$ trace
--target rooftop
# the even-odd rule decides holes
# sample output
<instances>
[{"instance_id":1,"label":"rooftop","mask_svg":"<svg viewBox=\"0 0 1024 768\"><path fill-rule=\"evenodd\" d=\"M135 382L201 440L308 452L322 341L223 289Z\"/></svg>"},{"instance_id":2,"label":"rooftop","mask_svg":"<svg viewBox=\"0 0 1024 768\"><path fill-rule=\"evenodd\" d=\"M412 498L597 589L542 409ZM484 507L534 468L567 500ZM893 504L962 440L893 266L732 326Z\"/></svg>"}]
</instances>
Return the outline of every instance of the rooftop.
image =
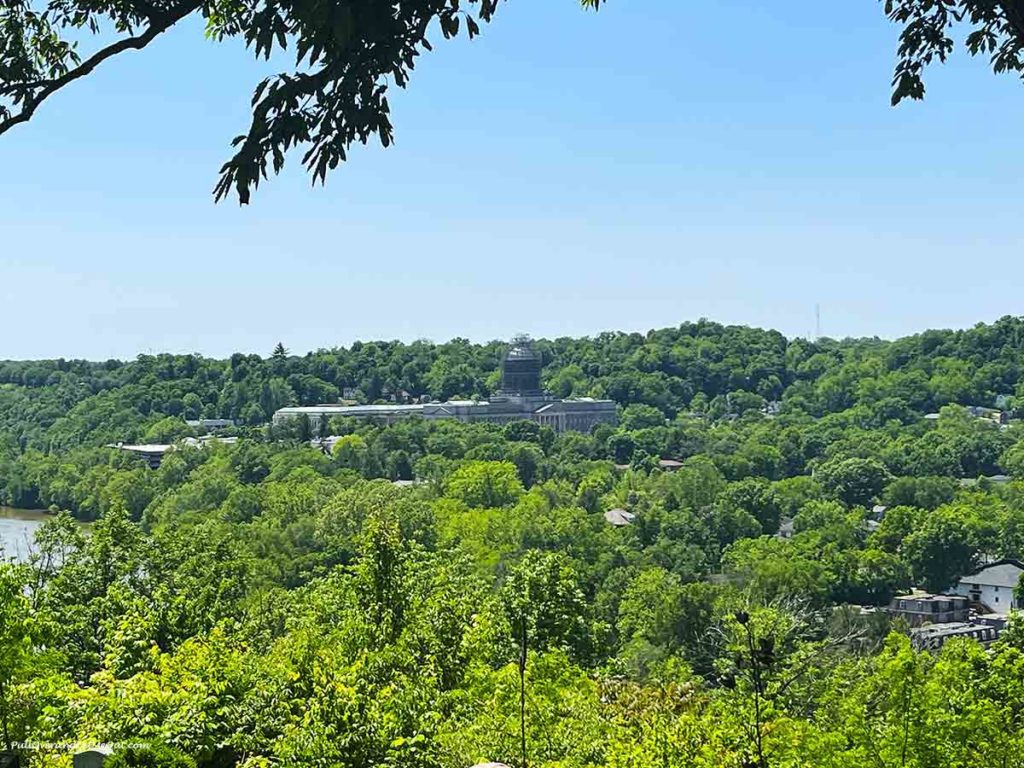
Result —
<instances>
[{"instance_id":1,"label":"rooftop","mask_svg":"<svg viewBox=\"0 0 1024 768\"><path fill-rule=\"evenodd\" d=\"M156 454L157 453L164 453L173 450L174 446L170 444L135 444L113 443L105 446L131 452Z\"/></svg>"},{"instance_id":2,"label":"rooftop","mask_svg":"<svg viewBox=\"0 0 1024 768\"><path fill-rule=\"evenodd\" d=\"M607 522L616 527L628 526L632 523L636 516L624 509L619 508L615 508L605 512L604 517Z\"/></svg>"},{"instance_id":3,"label":"rooftop","mask_svg":"<svg viewBox=\"0 0 1024 768\"><path fill-rule=\"evenodd\" d=\"M1014 559L1004 559L985 565L962 577L960 583L969 585L974 584L981 586L997 586L1011 589L1017 587L1024 570L1024 563Z\"/></svg>"},{"instance_id":4,"label":"rooftop","mask_svg":"<svg viewBox=\"0 0 1024 768\"><path fill-rule=\"evenodd\" d=\"M907 594L899 594L894 597L894 600L910 600L921 601L942 600L946 601L953 600L964 601L968 599L960 595L950 594L935 594L916 589Z\"/></svg>"},{"instance_id":5,"label":"rooftop","mask_svg":"<svg viewBox=\"0 0 1024 768\"><path fill-rule=\"evenodd\" d=\"M412 412L418 412L423 410L423 404L382 404L360 405L347 405L334 403L312 406L290 406L279 409L278 413L299 415L303 414L316 415L327 413L342 414L347 412L352 413L357 412L369 413L378 412L382 413L407 411Z\"/></svg>"},{"instance_id":6,"label":"rooftop","mask_svg":"<svg viewBox=\"0 0 1024 768\"><path fill-rule=\"evenodd\" d=\"M911 630L914 635L920 637L929 637L958 634L964 634L985 625L978 625L968 622L947 622L949 623L930 624Z\"/></svg>"}]
</instances>

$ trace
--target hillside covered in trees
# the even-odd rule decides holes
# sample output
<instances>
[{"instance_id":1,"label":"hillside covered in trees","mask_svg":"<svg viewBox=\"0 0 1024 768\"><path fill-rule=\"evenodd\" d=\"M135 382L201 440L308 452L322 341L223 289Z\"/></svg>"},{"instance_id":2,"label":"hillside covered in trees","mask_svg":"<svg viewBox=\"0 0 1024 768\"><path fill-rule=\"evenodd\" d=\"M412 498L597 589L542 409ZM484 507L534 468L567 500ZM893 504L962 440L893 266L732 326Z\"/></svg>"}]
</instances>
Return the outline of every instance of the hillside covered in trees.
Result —
<instances>
[{"instance_id":1,"label":"hillside covered in trees","mask_svg":"<svg viewBox=\"0 0 1024 768\"><path fill-rule=\"evenodd\" d=\"M328 454L294 430L266 425L279 406L337 401L346 390L357 399L485 397L495 389L503 344L366 343L299 356L145 356L131 362L0 362L0 503L53 509L29 562L0 567L0 736L6 743L141 742L159 746L114 753L124 765L465 767L496 759L518 768L726 766L1024 766L1024 628L1015 620L990 649L968 639L952 640L937 654L914 650L905 627L874 608L914 585L941 592L985 560L1024 557L1024 432L1014 417L1024 398L1024 319L1005 318L964 331L930 331L900 340L788 340L778 333L701 321L658 331L537 342L553 394L612 398L622 407L619 426L558 435L529 421L499 426L413 419L391 426L337 418L328 430L338 438ZM185 418L236 418L238 443L175 450L155 469L104 444L120 440L171 441L188 434ZM27 765L70 765L66 752L46 746L25 751ZM1011 417L1003 423L966 407L997 405ZM776 534L790 520L792 537Z\"/></svg>"}]
</instances>

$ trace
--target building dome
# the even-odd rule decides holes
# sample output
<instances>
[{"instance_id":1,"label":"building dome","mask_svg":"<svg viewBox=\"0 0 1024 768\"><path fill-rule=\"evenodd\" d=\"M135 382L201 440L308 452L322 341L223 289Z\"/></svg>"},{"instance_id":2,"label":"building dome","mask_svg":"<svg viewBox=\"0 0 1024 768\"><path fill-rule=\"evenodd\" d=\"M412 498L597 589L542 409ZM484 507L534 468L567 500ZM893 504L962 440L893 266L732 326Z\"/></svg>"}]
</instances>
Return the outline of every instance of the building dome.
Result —
<instances>
[{"instance_id":1,"label":"building dome","mask_svg":"<svg viewBox=\"0 0 1024 768\"><path fill-rule=\"evenodd\" d=\"M530 338L525 336L520 336L513 339L512 345L506 354L502 364L502 394L511 395L535 395L541 393L541 377L542 361L540 356L532 347L532 342Z\"/></svg>"}]
</instances>

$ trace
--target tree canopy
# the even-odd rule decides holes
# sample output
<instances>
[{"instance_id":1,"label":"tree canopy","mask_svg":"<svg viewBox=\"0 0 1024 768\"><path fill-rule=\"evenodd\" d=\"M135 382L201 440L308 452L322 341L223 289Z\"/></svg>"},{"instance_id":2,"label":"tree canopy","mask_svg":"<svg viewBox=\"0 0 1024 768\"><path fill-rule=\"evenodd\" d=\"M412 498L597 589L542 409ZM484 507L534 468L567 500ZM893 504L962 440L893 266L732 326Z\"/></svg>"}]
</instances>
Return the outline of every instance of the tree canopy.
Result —
<instances>
[{"instance_id":1,"label":"tree canopy","mask_svg":"<svg viewBox=\"0 0 1024 768\"><path fill-rule=\"evenodd\" d=\"M117 745L112 765L169 768L262 768L268 765L457 768L493 761L544 768L687 768L882 765L1024 765L1024 628L1013 614L996 643L956 637L937 652L923 650L906 625L879 609L913 586L944 592L981 563L1024 556L1024 484L1016 476L1022 448L1022 319L1005 318L963 331L931 331L895 341L788 339L773 332L701 321L649 332L539 341L546 382L573 382L567 394L612 396L621 407L621 423L563 435L532 422L493 424L411 418L389 425L341 417L327 423L334 450L302 424L267 424L275 406L342 396L368 401L430 396L451 384L435 371L462 368L464 395L492 392L502 344L368 342L299 356L284 350L214 361L192 355L143 356L131 362L0 361L0 502L50 509L25 562L0 564L0 741L23 749L28 768L68 764L44 745L101 741ZM106 444L122 439L191 434L190 416L239 419L229 443L176 442L157 469Z\"/></svg>"}]
</instances>

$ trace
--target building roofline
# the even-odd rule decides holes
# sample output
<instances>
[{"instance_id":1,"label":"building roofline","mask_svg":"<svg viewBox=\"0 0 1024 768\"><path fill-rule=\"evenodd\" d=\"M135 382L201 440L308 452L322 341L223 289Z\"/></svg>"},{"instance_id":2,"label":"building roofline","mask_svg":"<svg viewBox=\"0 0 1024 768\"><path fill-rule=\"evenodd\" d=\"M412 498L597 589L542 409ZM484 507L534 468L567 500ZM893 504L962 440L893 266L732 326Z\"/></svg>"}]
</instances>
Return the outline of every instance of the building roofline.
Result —
<instances>
[{"instance_id":1,"label":"building roofline","mask_svg":"<svg viewBox=\"0 0 1024 768\"><path fill-rule=\"evenodd\" d=\"M965 577L973 576L977 575L990 568L1003 565L1011 565L1024 570L1024 561L1014 558L1002 558L1002 559L991 562L978 567L965 575Z\"/></svg>"}]
</instances>

